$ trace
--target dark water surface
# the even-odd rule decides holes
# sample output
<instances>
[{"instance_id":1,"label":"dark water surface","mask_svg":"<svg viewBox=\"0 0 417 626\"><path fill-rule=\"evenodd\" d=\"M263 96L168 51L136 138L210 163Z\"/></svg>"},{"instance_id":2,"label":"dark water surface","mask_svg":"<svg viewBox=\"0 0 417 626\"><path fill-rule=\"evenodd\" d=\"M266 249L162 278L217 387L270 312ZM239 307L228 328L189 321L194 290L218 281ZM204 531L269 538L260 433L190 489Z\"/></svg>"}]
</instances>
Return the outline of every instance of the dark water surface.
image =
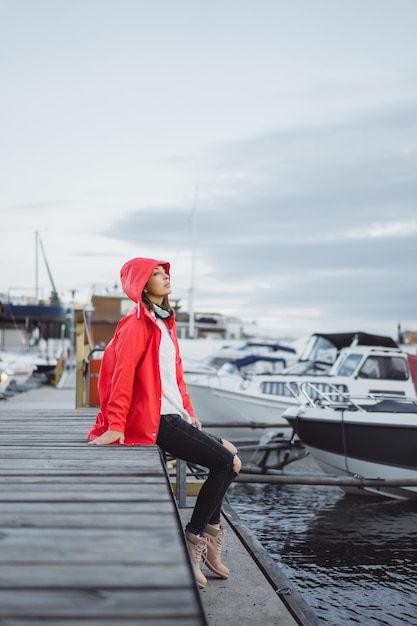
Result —
<instances>
[{"instance_id":1,"label":"dark water surface","mask_svg":"<svg viewBox=\"0 0 417 626\"><path fill-rule=\"evenodd\" d=\"M288 578L301 594L323 624L330 626L341 626L361 624L369 626L392 626L417 625L417 501L397 501L347 495L337 487L289 485L285 486L235 483L229 492L231 504L246 525L280 565ZM300 471L297 463L291 465L291 470Z\"/></svg>"}]
</instances>

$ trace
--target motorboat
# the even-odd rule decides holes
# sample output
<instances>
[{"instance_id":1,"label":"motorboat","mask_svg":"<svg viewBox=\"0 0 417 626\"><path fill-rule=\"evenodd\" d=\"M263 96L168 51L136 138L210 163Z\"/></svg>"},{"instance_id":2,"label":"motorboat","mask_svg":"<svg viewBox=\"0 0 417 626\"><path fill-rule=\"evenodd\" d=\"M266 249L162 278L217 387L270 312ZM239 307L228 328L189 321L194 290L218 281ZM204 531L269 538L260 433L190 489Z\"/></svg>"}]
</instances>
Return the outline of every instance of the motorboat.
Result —
<instances>
[{"instance_id":1,"label":"motorboat","mask_svg":"<svg viewBox=\"0 0 417 626\"><path fill-rule=\"evenodd\" d=\"M7 372L8 380L8 387L13 388L20 388L27 384L32 375L37 369L36 361L28 354L22 354L11 351L0 351L0 368Z\"/></svg>"},{"instance_id":2,"label":"motorboat","mask_svg":"<svg viewBox=\"0 0 417 626\"><path fill-rule=\"evenodd\" d=\"M417 499L417 398L386 397L369 394L365 396L341 395L339 389L331 389L327 392L322 392L312 383L300 383L299 388L298 405L287 409L284 415L293 428L295 433L325 474L352 477L359 485L340 485L345 492L398 499Z\"/></svg>"},{"instance_id":3,"label":"motorboat","mask_svg":"<svg viewBox=\"0 0 417 626\"><path fill-rule=\"evenodd\" d=\"M214 393L217 389L234 391L241 383L243 377L271 373L275 373L283 370L283 361L282 357L265 354L251 355L225 362L218 370L190 374L185 373L185 378L194 408L198 417L202 419L204 424L213 434L233 441L237 439L246 442L259 439L267 427L273 433L277 428L281 434L285 431L289 431L288 422L283 418L263 422L255 417L251 419L241 412L238 407Z\"/></svg>"},{"instance_id":4,"label":"motorboat","mask_svg":"<svg viewBox=\"0 0 417 626\"><path fill-rule=\"evenodd\" d=\"M316 333L312 335L298 360L291 366L277 373L250 374L241 372L237 369L233 372L220 369L216 375L197 378L185 378L194 408L206 427L223 422L236 422L253 428L258 424L266 425L277 432L288 424L282 414L288 407L297 406L298 384L306 381L314 382L315 387L322 392L338 389L341 394L372 395L399 397L415 397L417 386L417 356L405 352L392 338L360 332L328 334Z\"/></svg>"},{"instance_id":5,"label":"motorboat","mask_svg":"<svg viewBox=\"0 0 417 626\"><path fill-rule=\"evenodd\" d=\"M0 399L2 399L6 398L6 392L9 386L11 381L10 374L1 362L0 363Z\"/></svg>"},{"instance_id":6,"label":"motorboat","mask_svg":"<svg viewBox=\"0 0 417 626\"><path fill-rule=\"evenodd\" d=\"M204 376L216 375L225 366L238 364L240 371L250 373L254 371L261 371L256 369L262 364L262 359L256 357L266 356L270 357L269 362L274 364L277 372L287 367L295 361L296 351L294 347L271 341L251 340L239 342L225 344L219 349L209 354L204 359L191 359L183 356L183 363L184 373L188 380L205 380ZM269 361L265 358L264 363ZM270 370L264 368L266 372ZM248 359L246 362L242 359Z\"/></svg>"}]
</instances>

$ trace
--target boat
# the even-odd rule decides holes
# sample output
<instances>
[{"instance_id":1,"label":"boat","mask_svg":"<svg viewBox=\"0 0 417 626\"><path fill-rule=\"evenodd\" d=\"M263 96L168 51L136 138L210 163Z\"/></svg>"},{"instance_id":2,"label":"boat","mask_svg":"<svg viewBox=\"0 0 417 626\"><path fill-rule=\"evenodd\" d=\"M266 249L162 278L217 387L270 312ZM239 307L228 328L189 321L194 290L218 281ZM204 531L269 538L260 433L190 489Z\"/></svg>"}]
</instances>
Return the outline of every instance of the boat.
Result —
<instances>
[{"instance_id":1,"label":"boat","mask_svg":"<svg viewBox=\"0 0 417 626\"><path fill-rule=\"evenodd\" d=\"M0 367L2 370L7 372L8 380L8 387L15 389L21 388L25 386L37 368L36 360L29 354L19 353L11 351L6 351L0 350Z\"/></svg>"},{"instance_id":2,"label":"boat","mask_svg":"<svg viewBox=\"0 0 417 626\"><path fill-rule=\"evenodd\" d=\"M407 353L390 337L359 332L327 334L316 333L312 335L298 360L291 366L278 373L248 374L237 371L224 375L220 369L216 376L195 378L186 377L187 387L197 414L208 428L220 422L237 422L243 425L254 427L258 424L263 424L277 432L288 424L282 414L289 406L297 406L298 383L312 381L322 393L336 388L343 394L365 395L369 394L399 397L416 397L417 381L417 356ZM293 388L287 384L292 381Z\"/></svg>"},{"instance_id":3,"label":"boat","mask_svg":"<svg viewBox=\"0 0 417 626\"><path fill-rule=\"evenodd\" d=\"M0 363L0 400L5 398L7 397L6 393L11 381L10 374L1 362Z\"/></svg>"},{"instance_id":4,"label":"boat","mask_svg":"<svg viewBox=\"0 0 417 626\"><path fill-rule=\"evenodd\" d=\"M369 394L365 396L341 395L337 388L324 393L312 383L300 383L299 387L298 406L288 408L284 414L295 433L319 466L325 473L333 476L352 477L356 483L363 481L363 485L339 484L346 493L351 493L397 499L417 499L417 398L385 397Z\"/></svg>"},{"instance_id":5,"label":"boat","mask_svg":"<svg viewBox=\"0 0 417 626\"><path fill-rule=\"evenodd\" d=\"M10 352L16 366L10 365L11 372L25 362L24 370L29 373L29 363L35 362L35 371L46 378L48 382L54 378L58 359L64 356L67 350L69 332L68 325L68 316L66 308L60 299L53 280L42 243L36 232L36 255L40 246L51 283L52 290L49 298L38 298L37 277L34 296L28 296L12 288L6 293L0 293L0 347L6 354ZM23 369L18 383L23 382ZM36 269L38 266L38 261L36 256Z\"/></svg>"},{"instance_id":6,"label":"boat","mask_svg":"<svg viewBox=\"0 0 417 626\"><path fill-rule=\"evenodd\" d=\"M234 344L228 344L224 345L219 349L211 353L203 359L191 359L182 355L184 374L188 380L205 380L199 375L216 375L222 368L222 374L226 371L223 366L234 365L238 364L241 371L250 372L260 364L263 360L256 358L264 355L271 357L270 362L275 364L277 371L285 368L295 360L296 351L293 347L274 342L257 340L251 340L243 342L238 342ZM242 359L250 359L247 361L242 361ZM265 358L264 363L269 361ZM284 353L285 357L281 354Z\"/></svg>"},{"instance_id":7,"label":"boat","mask_svg":"<svg viewBox=\"0 0 417 626\"><path fill-rule=\"evenodd\" d=\"M14 380L19 384L24 384L23 376L24 372L28 373L27 379L33 372L51 381L54 377L58 359L66 354L68 343L68 317L64 305L55 300L36 301L21 295L17 296L0 294L0 345L2 358L8 363L9 369L15 372ZM29 374L29 369L34 365L34 371Z\"/></svg>"}]
</instances>

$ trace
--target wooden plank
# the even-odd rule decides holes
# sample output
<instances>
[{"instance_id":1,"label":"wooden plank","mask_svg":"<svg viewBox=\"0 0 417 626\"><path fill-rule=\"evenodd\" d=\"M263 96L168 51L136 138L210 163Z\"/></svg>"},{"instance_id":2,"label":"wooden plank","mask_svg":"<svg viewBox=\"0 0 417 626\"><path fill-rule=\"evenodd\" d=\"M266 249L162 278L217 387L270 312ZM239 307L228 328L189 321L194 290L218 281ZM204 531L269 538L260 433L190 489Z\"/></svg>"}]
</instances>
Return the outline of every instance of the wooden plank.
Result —
<instances>
[{"instance_id":1,"label":"wooden plank","mask_svg":"<svg viewBox=\"0 0 417 626\"><path fill-rule=\"evenodd\" d=\"M100 470L107 473L115 473L121 465L124 472L128 470L133 471L138 475L142 474L149 475L161 474L161 469L154 460L149 462L140 458L140 452L135 459L135 455L127 455L123 458L113 458L109 455L104 455L93 457L87 452L83 454L75 451L66 453L65 449L57 455L56 450L49 451L46 449L37 453L31 449L26 456L23 452L18 454L14 453L2 454L3 450L0 450L1 457L0 462L0 466L5 469L10 468L10 463L7 463L8 459L17 461L17 466L19 470L26 464L32 466L44 465L54 469L64 465L67 469L74 467L83 471L88 468L96 471Z\"/></svg>"},{"instance_id":2,"label":"wooden plank","mask_svg":"<svg viewBox=\"0 0 417 626\"><path fill-rule=\"evenodd\" d=\"M5 488L7 489L9 485L24 484L33 484L40 483L46 485L51 483L68 484L76 482L79 484L82 480L82 484L86 486L104 483L109 484L129 485L130 484L137 485L138 481L138 475L134 473L126 473L122 476L118 475L88 474L82 476L79 474L56 475L48 479L48 475L30 474L13 474L11 469L8 475L0 474L0 489ZM166 481L165 476L153 474L141 475L140 481L142 485L158 483Z\"/></svg>"},{"instance_id":3,"label":"wooden plank","mask_svg":"<svg viewBox=\"0 0 417 626\"><path fill-rule=\"evenodd\" d=\"M78 564L64 563L51 563L47 566L37 563L9 564L5 567L0 569L0 589L40 589L64 589L73 587L76 579L78 589L90 589L94 587L102 589L136 589L141 585L147 588L157 587L162 589L171 588L182 588L187 585L187 581L183 579L183 563L168 563L162 568L156 563L138 564L124 563L120 565L114 565L110 568L91 564L84 564L81 568Z\"/></svg>"},{"instance_id":4,"label":"wooden plank","mask_svg":"<svg viewBox=\"0 0 417 626\"><path fill-rule=\"evenodd\" d=\"M49 508L42 513L25 512L15 513L8 511L0 513L0 527L3 529L12 527L17 528L21 527L42 528L52 527L57 528L98 528L109 528L128 529L137 528L138 520L137 513L127 513L123 507L123 513L115 514L90 512L78 513L68 513L64 516L60 513L55 513L53 509ZM166 519L160 515L160 507L154 504L153 509L146 512L141 511L141 529L147 532L163 530L166 524Z\"/></svg>"},{"instance_id":5,"label":"wooden plank","mask_svg":"<svg viewBox=\"0 0 417 626\"><path fill-rule=\"evenodd\" d=\"M59 456L61 459L64 454L70 455L74 458L85 459L94 459L101 460L106 459L117 460L125 462L134 462L137 466L140 462L143 466L147 463L151 463L160 470L160 458L155 446L94 446L84 442L79 443L75 442L65 442L66 445L59 449L59 452L54 452L55 448L53 445L45 447L41 441L34 451L33 439L29 438L26 444L10 446L0 446L2 455L20 455L25 457L28 455L36 456L43 455L50 457Z\"/></svg>"},{"instance_id":6,"label":"wooden plank","mask_svg":"<svg viewBox=\"0 0 417 626\"><path fill-rule=\"evenodd\" d=\"M44 475L34 474L14 474L10 473L8 476L0 475L0 490L10 490L11 486L41 484L45 486L56 484L61 486L81 483L87 488L102 485L100 484L125 486L138 484L138 475L132 473L126 474L122 477L96 474L88 474L81 477L79 474L58 475L53 478ZM162 483L166 483L166 477L155 474L141 476L140 480L142 486Z\"/></svg>"},{"instance_id":7,"label":"wooden plank","mask_svg":"<svg viewBox=\"0 0 417 626\"><path fill-rule=\"evenodd\" d=\"M31 480L31 491L36 491L47 496L56 491L60 493L80 493L80 484L90 491L94 491L96 494L103 493L107 499L111 499L113 494L117 498L118 493L123 489L126 500L131 493L133 500L135 492L139 491L137 482L131 482L126 484L122 479L115 483L98 482L96 481L87 484L83 481L77 481L78 476L74 476L70 482L55 481L50 483L35 482ZM140 486L141 496L145 493L151 494L154 490L166 493L166 481L163 476L158 476L144 476ZM27 493L29 484L16 481L12 478L9 484L13 489L13 493ZM10 492L11 490L4 481L0 486L0 494Z\"/></svg>"},{"instance_id":8,"label":"wooden plank","mask_svg":"<svg viewBox=\"0 0 417 626\"><path fill-rule=\"evenodd\" d=\"M5 491L1 496L1 501L5 503L10 502L39 502L41 501L54 503L71 502L89 502L92 504L97 502L118 502L122 503L135 501L140 502L144 500L156 502L165 501L170 501L170 496L167 492L165 486L153 485L151 490L145 493L138 488L136 493L132 491L128 493L117 491L110 493L97 493L93 492L76 490L64 492L48 493L45 496L45 491L28 491L17 495L13 492Z\"/></svg>"},{"instance_id":9,"label":"wooden plank","mask_svg":"<svg viewBox=\"0 0 417 626\"><path fill-rule=\"evenodd\" d=\"M172 513L172 503L170 498L165 501L158 501L156 506L155 502L149 500L123 501L123 509L120 502L110 501L109 502L99 501L94 502L94 508L88 500L83 502L79 501L59 502L59 514L65 524L65 519L72 515L89 513L95 516L104 514L108 516L119 514L126 516L141 516L141 521L144 516L155 513L156 507L161 518L166 524L166 518L163 514ZM10 501L1 503L0 519L7 519L11 515L29 514L38 515L45 515L57 510L56 503L33 501L25 502L17 501Z\"/></svg>"},{"instance_id":10,"label":"wooden plank","mask_svg":"<svg viewBox=\"0 0 417 626\"><path fill-rule=\"evenodd\" d=\"M152 618L147 618L141 617L139 626L202 626L202 621L194 616L176 616L175 614L167 617L160 615L157 621ZM105 617L105 622L101 615L98 619L89 617L88 621L88 626L125 626L138 626L138 618L122 617L119 616L114 618ZM45 626L45 622L44 618L31 617L30 620L11 617L2 619L1 626ZM53 626L80 626L80 623L87 624L86 621L81 622L77 619L65 618L54 615Z\"/></svg>"},{"instance_id":11,"label":"wooden plank","mask_svg":"<svg viewBox=\"0 0 417 626\"><path fill-rule=\"evenodd\" d=\"M139 619L146 618L156 620L161 617L167 618L174 615L178 618L192 617L195 613L195 602L191 590L183 589L163 589L163 602L160 590L138 588L132 591L117 591L95 588L88 590L29 590L25 590L23 603L21 590L0 590L0 600L1 614L5 616L27 617L31 619L41 617L48 620L53 620L56 616L76 618L82 620L101 617L104 622L109 618L113 619L126 617Z\"/></svg>"},{"instance_id":12,"label":"wooden plank","mask_svg":"<svg viewBox=\"0 0 417 626\"><path fill-rule=\"evenodd\" d=\"M167 525L154 533L147 529L75 528L55 528L46 526L47 533L44 528L3 528L1 538L0 565L14 563L58 563L62 562L83 564L91 562L107 564L136 563L155 563L156 561L162 565L169 563L181 563L186 567L186 556L182 543L178 541L178 528Z\"/></svg>"}]
</instances>

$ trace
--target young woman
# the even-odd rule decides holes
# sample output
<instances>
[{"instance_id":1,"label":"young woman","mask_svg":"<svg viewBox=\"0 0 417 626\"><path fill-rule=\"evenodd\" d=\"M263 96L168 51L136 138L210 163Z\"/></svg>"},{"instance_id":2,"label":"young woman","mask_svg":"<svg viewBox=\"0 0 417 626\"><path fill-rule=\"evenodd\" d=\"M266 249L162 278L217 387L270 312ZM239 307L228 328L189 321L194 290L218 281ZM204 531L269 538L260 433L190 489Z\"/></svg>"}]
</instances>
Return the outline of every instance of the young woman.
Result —
<instances>
[{"instance_id":1,"label":"young woman","mask_svg":"<svg viewBox=\"0 0 417 626\"><path fill-rule=\"evenodd\" d=\"M122 287L129 298L137 304L130 313L120 320L113 338L105 349L98 382L100 408L95 425L88 431L88 438L93 445L123 444L128 445L156 444L165 452L177 458L207 467L210 472L199 493L190 521L184 530L198 586L203 589L208 581L200 569L201 557L212 571L223 578L229 577L229 570L221 561L221 548L225 532L220 525L221 506L227 489L241 468L241 462L232 443L203 432L201 423L196 417L185 385L173 311L169 304L168 296L171 292L169 262L146 258L134 258L126 263L120 271Z\"/></svg>"}]
</instances>

